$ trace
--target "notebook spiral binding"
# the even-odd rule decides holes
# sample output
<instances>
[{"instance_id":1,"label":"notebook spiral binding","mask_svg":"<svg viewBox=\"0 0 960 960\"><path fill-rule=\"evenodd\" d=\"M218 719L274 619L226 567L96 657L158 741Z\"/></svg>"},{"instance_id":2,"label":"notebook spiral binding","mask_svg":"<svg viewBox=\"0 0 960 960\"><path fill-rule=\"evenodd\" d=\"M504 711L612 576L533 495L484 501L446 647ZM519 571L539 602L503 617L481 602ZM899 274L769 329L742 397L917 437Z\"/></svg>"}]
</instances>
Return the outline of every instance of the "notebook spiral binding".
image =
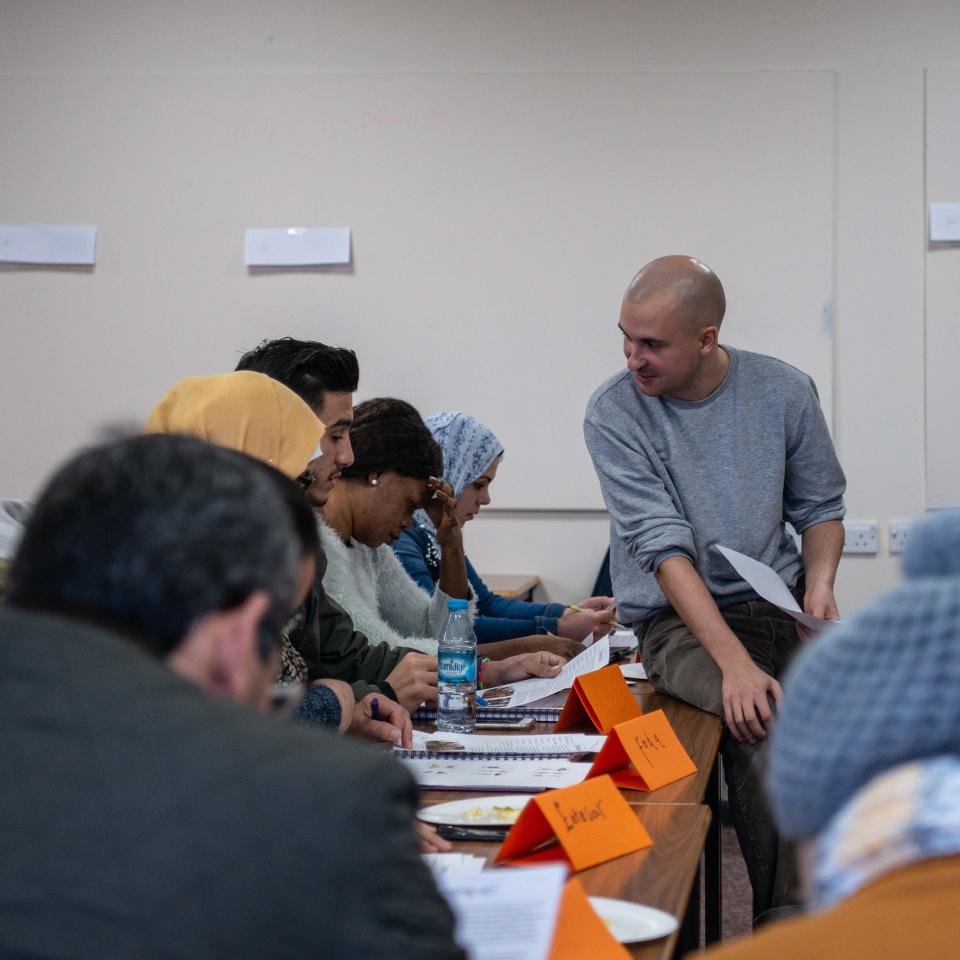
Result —
<instances>
[{"instance_id":1,"label":"notebook spiral binding","mask_svg":"<svg viewBox=\"0 0 960 960\"><path fill-rule=\"evenodd\" d=\"M521 761L562 760L577 761L588 755L582 752L562 753L516 754L512 753L487 753L472 751L432 751L394 748L391 755L398 759L464 760L483 760L487 761L502 760Z\"/></svg>"},{"instance_id":2,"label":"notebook spiral binding","mask_svg":"<svg viewBox=\"0 0 960 960\"><path fill-rule=\"evenodd\" d=\"M506 721L521 720L527 717L531 717L535 720L543 722L553 722L558 721L562 707L547 707L531 708L521 707L512 709L482 706L477 708L477 721ZM422 707L413 713L412 718L414 722L435 720L437 716L436 709Z\"/></svg>"}]
</instances>

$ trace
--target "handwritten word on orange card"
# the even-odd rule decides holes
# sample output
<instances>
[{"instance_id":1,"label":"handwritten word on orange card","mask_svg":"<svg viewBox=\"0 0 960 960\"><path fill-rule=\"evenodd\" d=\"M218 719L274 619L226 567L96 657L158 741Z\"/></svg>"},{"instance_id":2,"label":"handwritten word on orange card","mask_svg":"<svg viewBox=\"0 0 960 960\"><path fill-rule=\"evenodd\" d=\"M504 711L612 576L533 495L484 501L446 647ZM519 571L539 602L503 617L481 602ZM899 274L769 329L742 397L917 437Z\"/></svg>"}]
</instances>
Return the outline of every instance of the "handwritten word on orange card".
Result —
<instances>
[{"instance_id":1,"label":"handwritten word on orange card","mask_svg":"<svg viewBox=\"0 0 960 960\"><path fill-rule=\"evenodd\" d=\"M549 960L582 960L586 957L596 960L629 960L630 954L614 937L607 925L595 912L577 878L573 877L566 882L560 904Z\"/></svg>"},{"instance_id":2,"label":"handwritten word on orange card","mask_svg":"<svg viewBox=\"0 0 960 960\"><path fill-rule=\"evenodd\" d=\"M663 711L657 710L615 726L596 758L587 777L609 773L617 786L650 791L695 773L697 768L683 747Z\"/></svg>"},{"instance_id":3,"label":"handwritten word on orange card","mask_svg":"<svg viewBox=\"0 0 960 960\"><path fill-rule=\"evenodd\" d=\"M566 788L551 791L531 797L504 841L495 859L534 862L558 860L568 862L574 870L580 870L651 845L651 838L609 776L601 776Z\"/></svg>"},{"instance_id":4,"label":"handwritten word on orange card","mask_svg":"<svg viewBox=\"0 0 960 960\"><path fill-rule=\"evenodd\" d=\"M601 732L606 734L617 724L641 715L642 711L626 682L618 665L612 665L576 678L555 727L557 731L583 726L588 719Z\"/></svg>"}]
</instances>

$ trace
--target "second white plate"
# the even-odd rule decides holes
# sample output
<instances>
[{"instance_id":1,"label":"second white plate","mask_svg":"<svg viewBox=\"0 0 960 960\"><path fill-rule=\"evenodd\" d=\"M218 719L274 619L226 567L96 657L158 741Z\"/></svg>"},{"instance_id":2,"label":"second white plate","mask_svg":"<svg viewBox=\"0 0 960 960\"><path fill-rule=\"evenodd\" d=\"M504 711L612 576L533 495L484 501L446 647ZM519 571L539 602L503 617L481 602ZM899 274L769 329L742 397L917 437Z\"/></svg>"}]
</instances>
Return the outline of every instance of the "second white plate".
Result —
<instances>
[{"instance_id":1,"label":"second white plate","mask_svg":"<svg viewBox=\"0 0 960 960\"><path fill-rule=\"evenodd\" d=\"M447 802L423 808L416 814L420 820L428 823L461 826L509 826L514 822L523 808L530 799L529 795L499 795L497 796L477 797Z\"/></svg>"},{"instance_id":2,"label":"second white plate","mask_svg":"<svg viewBox=\"0 0 960 960\"><path fill-rule=\"evenodd\" d=\"M607 925L615 938L622 943L631 943L657 939L668 935L676 930L679 924L676 918L665 912L654 908L617 899L590 896L588 900L595 911Z\"/></svg>"}]
</instances>

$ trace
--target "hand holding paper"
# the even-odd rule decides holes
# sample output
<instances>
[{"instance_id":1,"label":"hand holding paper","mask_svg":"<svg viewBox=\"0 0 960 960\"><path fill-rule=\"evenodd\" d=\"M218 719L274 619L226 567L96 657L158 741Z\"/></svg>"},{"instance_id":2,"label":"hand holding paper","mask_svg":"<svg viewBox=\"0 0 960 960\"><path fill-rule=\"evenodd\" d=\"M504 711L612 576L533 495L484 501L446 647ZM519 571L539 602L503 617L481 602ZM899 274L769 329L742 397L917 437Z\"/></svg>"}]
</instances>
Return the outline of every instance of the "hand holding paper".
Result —
<instances>
[{"instance_id":1,"label":"hand holding paper","mask_svg":"<svg viewBox=\"0 0 960 960\"><path fill-rule=\"evenodd\" d=\"M806 627L816 630L822 630L832 622L806 613L799 606L782 578L769 566L741 553L717 544L716 548L759 596L781 609Z\"/></svg>"}]
</instances>

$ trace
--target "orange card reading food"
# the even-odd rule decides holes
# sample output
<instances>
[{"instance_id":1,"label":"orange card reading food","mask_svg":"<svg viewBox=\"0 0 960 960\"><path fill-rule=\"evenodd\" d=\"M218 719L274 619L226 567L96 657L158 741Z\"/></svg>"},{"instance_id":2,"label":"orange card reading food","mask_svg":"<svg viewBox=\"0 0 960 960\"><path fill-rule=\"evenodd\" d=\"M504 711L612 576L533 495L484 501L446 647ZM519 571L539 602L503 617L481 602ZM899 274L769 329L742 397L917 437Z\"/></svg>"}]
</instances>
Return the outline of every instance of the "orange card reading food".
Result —
<instances>
[{"instance_id":1,"label":"orange card reading food","mask_svg":"<svg viewBox=\"0 0 960 960\"><path fill-rule=\"evenodd\" d=\"M642 710L626 682L618 665L612 665L577 677L563 707L555 728L559 731L583 726L587 719L601 732L606 734L617 724L643 714Z\"/></svg>"},{"instance_id":2,"label":"orange card reading food","mask_svg":"<svg viewBox=\"0 0 960 960\"><path fill-rule=\"evenodd\" d=\"M496 861L512 861L535 862L560 860L569 863L574 870L580 870L651 845L651 838L609 776L600 776L569 787L551 791L531 797L497 853Z\"/></svg>"},{"instance_id":3,"label":"orange card reading food","mask_svg":"<svg viewBox=\"0 0 960 960\"><path fill-rule=\"evenodd\" d=\"M663 711L657 710L615 726L596 758L587 777L609 774L617 786L650 791L695 773L697 768L683 747Z\"/></svg>"},{"instance_id":4,"label":"orange card reading food","mask_svg":"<svg viewBox=\"0 0 960 960\"><path fill-rule=\"evenodd\" d=\"M564 888L548 960L583 960L586 956L592 960L629 960L630 954L614 937L606 924L595 912L577 878L571 876Z\"/></svg>"}]
</instances>

